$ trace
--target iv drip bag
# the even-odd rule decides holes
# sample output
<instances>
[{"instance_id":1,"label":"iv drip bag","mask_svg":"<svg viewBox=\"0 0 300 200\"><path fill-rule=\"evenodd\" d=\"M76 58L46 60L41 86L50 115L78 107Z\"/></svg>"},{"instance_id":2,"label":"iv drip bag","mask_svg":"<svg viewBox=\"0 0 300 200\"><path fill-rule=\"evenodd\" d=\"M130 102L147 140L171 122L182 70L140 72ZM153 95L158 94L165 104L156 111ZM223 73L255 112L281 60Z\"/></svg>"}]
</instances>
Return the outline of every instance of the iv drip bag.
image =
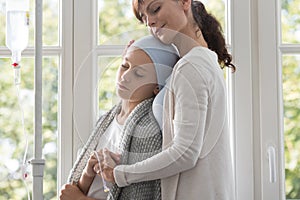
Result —
<instances>
[{"instance_id":1,"label":"iv drip bag","mask_svg":"<svg viewBox=\"0 0 300 200\"><path fill-rule=\"evenodd\" d=\"M19 63L21 59L21 52L26 48L28 43L29 29L29 0L6 0L6 45L10 50L12 54L12 59L13 63Z\"/></svg>"}]
</instances>

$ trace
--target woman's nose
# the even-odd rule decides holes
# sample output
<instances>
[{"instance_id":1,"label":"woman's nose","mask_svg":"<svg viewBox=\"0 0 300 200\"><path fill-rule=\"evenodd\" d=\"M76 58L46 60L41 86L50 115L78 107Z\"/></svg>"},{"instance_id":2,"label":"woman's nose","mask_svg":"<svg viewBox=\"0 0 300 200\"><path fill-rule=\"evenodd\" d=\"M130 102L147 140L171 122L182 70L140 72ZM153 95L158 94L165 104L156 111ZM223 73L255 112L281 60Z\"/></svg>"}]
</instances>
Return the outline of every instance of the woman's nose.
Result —
<instances>
[{"instance_id":1,"label":"woman's nose","mask_svg":"<svg viewBox=\"0 0 300 200\"><path fill-rule=\"evenodd\" d=\"M154 16L152 16L148 15L147 18L146 25L149 27L151 27L155 25L156 24L156 20Z\"/></svg>"},{"instance_id":2,"label":"woman's nose","mask_svg":"<svg viewBox=\"0 0 300 200\"><path fill-rule=\"evenodd\" d=\"M129 74L132 74L128 71L124 72L121 76L121 78L122 80L127 82L130 81L130 77L131 75Z\"/></svg>"}]
</instances>

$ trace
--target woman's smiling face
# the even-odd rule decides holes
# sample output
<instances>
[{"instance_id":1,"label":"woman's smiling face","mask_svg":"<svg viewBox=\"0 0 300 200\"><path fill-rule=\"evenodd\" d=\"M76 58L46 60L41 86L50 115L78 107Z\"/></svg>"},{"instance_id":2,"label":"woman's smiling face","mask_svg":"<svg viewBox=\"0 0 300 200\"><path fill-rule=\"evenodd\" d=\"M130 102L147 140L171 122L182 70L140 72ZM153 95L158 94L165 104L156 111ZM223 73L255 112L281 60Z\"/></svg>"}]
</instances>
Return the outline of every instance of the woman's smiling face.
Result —
<instances>
[{"instance_id":1,"label":"woman's smiling face","mask_svg":"<svg viewBox=\"0 0 300 200\"><path fill-rule=\"evenodd\" d=\"M190 1L166 0L145 0L138 4L138 9L136 6L135 8L137 11L139 16L143 23L147 25L151 33L165 43L168 44L172 43L174 39L179 32L184 33L186 27L188 22L185 11L190 7L188 6Z\"/></svg>"},{"instance_id":2,"label":"woman's smiling face","mask_svg":"<svg viewBox=\"0 0 300 200\"><path fill-rule=\"evenodd\" d=\"M120 98L124 100L128 100L134 102L140 102L144 100L154 96L157 85L156 74L153 62L147 54L142 50L134 47L130 47L127 51L124 57L121 65L118 70L117 75L117 93Z\"/></svg>"}]
</instances>

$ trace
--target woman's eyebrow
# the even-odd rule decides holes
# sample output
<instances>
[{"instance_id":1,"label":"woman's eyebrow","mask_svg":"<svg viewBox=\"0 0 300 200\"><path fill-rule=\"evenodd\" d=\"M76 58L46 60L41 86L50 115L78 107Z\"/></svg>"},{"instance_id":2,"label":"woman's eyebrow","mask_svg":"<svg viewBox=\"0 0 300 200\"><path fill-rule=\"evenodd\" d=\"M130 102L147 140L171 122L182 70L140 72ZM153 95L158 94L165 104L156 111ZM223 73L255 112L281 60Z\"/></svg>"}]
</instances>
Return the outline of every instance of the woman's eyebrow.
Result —
<instances>
[{"instance_id":1,"label":"woman's eyebrow","mask_svg":"<svg viewBox=\"0 0 300 200\"><path fill-rule=\"evenodd\" d=\"M151 5L157 2L159 0L154 0L148 4L146 8L146 11L149 12ZM144 16L144 15L141 11L140 14L141 17Z\"/></svg>"}]
</instances>

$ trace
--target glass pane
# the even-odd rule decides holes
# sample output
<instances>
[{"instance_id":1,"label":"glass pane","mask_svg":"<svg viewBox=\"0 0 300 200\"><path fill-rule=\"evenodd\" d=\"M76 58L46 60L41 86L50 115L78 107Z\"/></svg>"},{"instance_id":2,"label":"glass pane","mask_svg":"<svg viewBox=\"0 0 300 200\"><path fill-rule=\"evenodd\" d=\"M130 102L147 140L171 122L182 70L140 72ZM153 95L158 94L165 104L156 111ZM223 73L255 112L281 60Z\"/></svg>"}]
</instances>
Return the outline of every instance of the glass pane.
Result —
<instances>
[{"instance_id":1,"label":"glass pane","mask_svg":"<svg viewBox=\"0 0 300 200\"><path fill-rule=\"evenodd\" d=\"M5 28L6 20L5 14L6 16L6 10L5 6L6 2L5 0L0 0L0 24L2 24L2 26L0 26L0 45L1 47L5 46L5 30L6 32Z\"/></svg>"},{"instance_id":2,"label":"glass pane","mask_svg":"<svg viewBox=\"0 0 300 200\"><path fill-rule=\"evenodd\" d=\"M284 110L284 125L285 147L285 173L286 179L285 183L286 187L286 199L300 199L300 122L300 89L299 85L300 75L300 54L298 55L283 55L283 86Z\"/></svg>"},{"instance_id":3,"label":"glass pane","mask_svg":"<svg viewBox=\"0 0 300 200\"><path fill-rule=\"evenodd\" d=\"M298 0L281 0L281 13L282 33L282 43L286 43L299 44L300 42L300 1Z\"/></svg>"},{"instance_id":4,"label":"glass pane","mask_svg":"<svg viewBox=\"0 0 300 200\"><path fill-rule=\"evenodd\" d=\"M0 106L0 138L1 136L0 143L0 192L2 197L6 199L18 199L22 197L26 197L26 188L22 181L21 166L23 162L23 157L25 149L25 136L22 129L21 120L22 113L18 105L18 100L16 90L14 86L14 81L13 72L11 66L10 58L0 58L0 85L1 89ZM27 133L33 133L32 124L32 102L29 102L27 97L31 96L32 87L24 88L25 83L22 80L22 85L24 89L20 91L21 102L28 101L25 103L21 103L24 110L25 129ZM26 136L30 141L32 135ZM27 59L23 59L24 64L27 63ZM32 152L32 148L28 151ZM28 142L32 145L31 141ZM10 151L6 150L10 149Z\"/></svg>"},{"instance_id":5,"label":"glass pane","mask_svg":"<svg viewBox=\"0 0 300 200\"><path fill-rule=\"evenodd\" d=\"M102 56L98 58L99 73L98 76L99 83L98 81L98 87L99 109L99 113L100 115L109 110L114 105L118 102L118 98L115 91L115 81L117 70L121 63L121 57L114 57Z\"/></svg>"},{"instance_id":6,"label":"glass pane","mask_svg":"<svg viewBox=\"0 0 300 200\"><path fill-rule=\"evenodd\" d=\"M52 46L59 45L59 0L44 0L43 3L43 42L45 46ZM6 0L0 0L0 24L3 24L3 26L0 26L0 46L5 46L6 20ZM35 14L34 16L35 10L35 2L34 0L30 0L30 16L29 35L29 39L28 46L34 46L34 28Z\"/></svg>"},{"instance_id":7,"label":"glass pane","mask_svg":"<svg viewBox=\"0 0 300 200\"><path fill-rule=\"evenodd\" d=\"M44 0L43 3L43 45L46 46L55 46L59 45L59 0ZM30 6L31 4L30 11L31 15L30 24L30 31L29 46L34 46L34 41L35 11L35 0L30 0Z\"/></svg>"},{"instance_id":8,"label":"glass pane","mask_svg":"<svg viewBox=\"0 0 300 200\"><path fill-rule=\"evenodd\" d=\"M129 40L138 38L148 33L146 26L142 24L135 18L131 8L131 1L125 0L98 0L98 15L99 13L98 22L98 44L100 45L123 44L127 44Z\"/></svg>"},{"instance_id":9,"label":"glass pane","mask_svg":"<svg viewBox=\"0 0 300 200\"><path fill-rule=\"evenodd\" d=\"M59 9L60 1L58 0L43 0L43 45L46 46L58 46L60 41L59 40L59 17L60 19L59 13Z\"/></svg>"},{"instance_id":10,"label":"glass pane","mask_svg":"<svg viewBox=\"0 0 300 200\"><path fill-rule=\"evenodd\" d=\"M226 6L227 0L201 0L205 6L209 14L210 13L217 18L216 19L220 22L220 23L222 27L224 34L225 38L228 38L227 33L228 26L228 22L226 22Z\"/></svg>"},{"instance_id":11,"label":"glass pane","mask_svg":"<svg viewBox=\"0 0 300 200\"><path fill-rule=\"evenodd\" d=\"M26 156L26 160L33 158L33 143L34 93L34 58L22 58L21 83L19 92L20 102L18 100L17 90L14 84L13 70L10 66L10 58L0 58L0 85L1 89L0 106L0 161L0 192L2 197L6 199L28 199L27 194L26 185L28 185L28 191L32 192L32 179L31 166L28 165L29 175L23 183L22 174L22 168L23 160L26 150L26 138L28 141L28 151ZM44 58L43 73L43 157L47 160L45 168L44 181L44 195L45 199L56 199L56 193L57 183L56 179L57 171L57 107L58 65L59 61L58 57ZM22 115L24 115L24 130L22 124Z\"/></svg>"},{"instance_id":12,"label":"glass pane","mask_svg":"<svg viewBox=\"0 0 300 200\"><path fill-rule=\"evenodd\" d=\"M44 57L43 62L43 125L43 156L46 161L45 169L44 174L44 190L43 188L44 199L55 200L57 199L57 166L58 132L58 122L57 118L58 114L58 78L59 60L59 56L53 57Z\"/></svg>"}]
</instances>

